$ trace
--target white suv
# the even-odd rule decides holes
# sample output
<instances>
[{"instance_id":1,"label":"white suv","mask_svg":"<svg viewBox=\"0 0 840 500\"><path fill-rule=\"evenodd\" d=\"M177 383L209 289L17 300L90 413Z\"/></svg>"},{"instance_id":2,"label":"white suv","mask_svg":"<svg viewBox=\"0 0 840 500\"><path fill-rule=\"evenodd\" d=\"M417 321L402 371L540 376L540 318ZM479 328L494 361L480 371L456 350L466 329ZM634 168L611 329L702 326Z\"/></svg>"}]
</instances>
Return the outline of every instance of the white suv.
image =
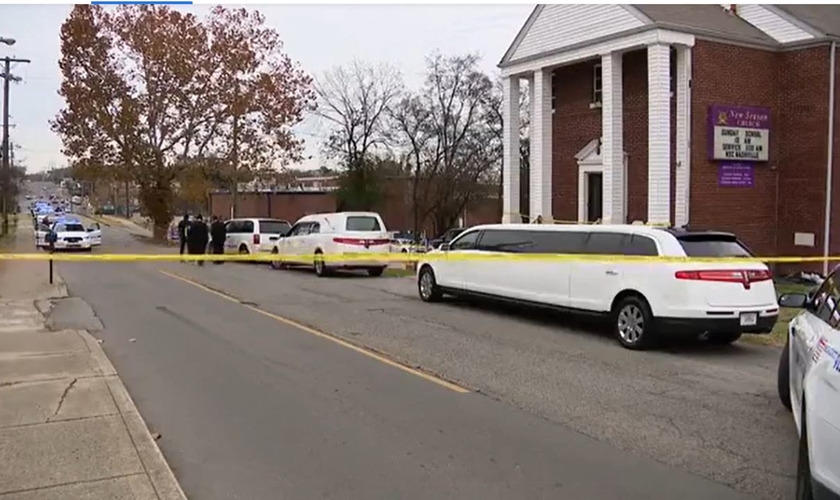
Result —
<instances>
[{"instance_id":1,"label":"white suv","mask_svg":"<svg viewBox=\"0 0 840 500\"><path fill-rule=\"evenodd\" d=\"M272 267L279 268L289 265L312 265L317 276L326 276L336 269L364 269L372 276L381 276L389 263L377 254L389 253L391 239L379 214L371 212L343 212L311 215L306 216L297 221L287 236L280 239L271 251L281 259L271 262Z\"/></svg>"},{"instance_id":2,"label":"white suv","mask_svg":"<svg viewBox=\"0 0 840 500\"><path fill-rule=\"evenodd\" d=\"M810 295L786 294L779 298L780 305L787 307L800 307L805 309L788 324L788 338L780 359L778 374L778 391L783 405L793 412L794 421L800 436L798 457L796 498L804 500L827 500L840 498L840 308L840 273L837 269Z\"/></svg>"},{"instance_id":3,"label":"white suv","mask_svg":"<svg viewBox=\"0 0 840 500\"><path fill-rule=\"evenodd\" d=\"M750 251L729 233L699 232L628 225L554 225L496 224L473 227L429 254L429 259L419 263L417 277L420 298L428 302L440 299L443 294L471 295L600 315L610 317L616 337L626 348L641 349L650 345L658 334L701 334L718 343L729 343L739 339L742 333L769 333L777 321L778 309L774 285L768 268L761 262L674 262L600 258L596 256L751 257ZM581 259L530 259L521 254L579 254Z\"/></svg>"},{"instance_id":4,"label":"white suv","mask_svg":"<svg viewBox=\"0 0 840 500\"><path fill-rule=\"evenodd\" d=\"M285 236L292 225L287 221L278 219L258 218L229 219L226 224L226 237L224 248L225 254L253 254L270 252L281 236Z\"/></svg>"}]
</instances>

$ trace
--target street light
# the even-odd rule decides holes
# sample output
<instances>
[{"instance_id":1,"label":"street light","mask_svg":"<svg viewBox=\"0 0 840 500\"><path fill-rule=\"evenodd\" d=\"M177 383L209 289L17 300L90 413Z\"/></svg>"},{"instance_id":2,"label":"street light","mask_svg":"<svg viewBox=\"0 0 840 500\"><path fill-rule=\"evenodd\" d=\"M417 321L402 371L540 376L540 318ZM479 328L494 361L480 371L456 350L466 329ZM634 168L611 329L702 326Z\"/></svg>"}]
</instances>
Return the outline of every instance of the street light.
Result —
<instances>
[{"instance_id":1,"label":"street light","mask_svg":"<svg viewBox=\"0 0 840 500\"><path fill-rule=\"evenodd\" d=\"M15 44L16 42L16 40L11 38L6 38L0 37L0 43L2 43L11 46Z\"/></svg>"}]
</instances>

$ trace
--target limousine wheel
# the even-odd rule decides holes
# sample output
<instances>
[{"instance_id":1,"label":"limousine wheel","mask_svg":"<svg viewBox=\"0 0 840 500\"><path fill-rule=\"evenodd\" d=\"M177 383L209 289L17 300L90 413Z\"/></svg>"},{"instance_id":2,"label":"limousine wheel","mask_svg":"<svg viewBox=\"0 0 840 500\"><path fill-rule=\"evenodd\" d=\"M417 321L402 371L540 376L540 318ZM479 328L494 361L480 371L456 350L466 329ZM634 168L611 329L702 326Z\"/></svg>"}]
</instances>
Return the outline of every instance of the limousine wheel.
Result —
<instances>
[{"instance_id":1,"label":"limousine wheel","mask_svg":"<svg viewBox=\"0 0 840 500\"><path fill-rule=\"evenodd\" d=\"M329 270L325 264L325 261L322 253L320 251L315 254L314 261L314 268L315 274L319 277L323 277L328 276Z\"/></svg>"},{"instance_id":2,"label":"limousine wheel","mask_svg":"<svg viewBox=\"0 0 840 500\"><path fill-rule=\"evenodd\" d=\"M271 260L269 263L272 268L277 270L286 268L285 267L285 263L284 265L283 261L278 259L279 260ZM276 257L278 256L279 252L277 248L273 248L275 249L272 249L272 255Z\"/></svg>"},{"instance_id":3,"label":"limousine wheel","mask_svg":"<svg viewBox=\"0 0 840 500\"><path fill-rule=\"evenodd\" d=\"M652 324L652 315L649 307L645 300L638 296L629 296L622 299L616 306L614 312L614 319L615 331L618 341L625 347L631 349L644 349L650 345L653 337Z\"/></svg>"},{"instance_id":4,"label":"limousine wheel","mask_svg":"<svg viewBox=\"0 0 840 500\"><path fill-rule=\"evenodd\" d=\"M431 267L427 265L421 269L418 280L418 289L421 300L428 302L435 302L440 300L443 294L437 285L434 273Z\"/></svg>"}]
</instances>

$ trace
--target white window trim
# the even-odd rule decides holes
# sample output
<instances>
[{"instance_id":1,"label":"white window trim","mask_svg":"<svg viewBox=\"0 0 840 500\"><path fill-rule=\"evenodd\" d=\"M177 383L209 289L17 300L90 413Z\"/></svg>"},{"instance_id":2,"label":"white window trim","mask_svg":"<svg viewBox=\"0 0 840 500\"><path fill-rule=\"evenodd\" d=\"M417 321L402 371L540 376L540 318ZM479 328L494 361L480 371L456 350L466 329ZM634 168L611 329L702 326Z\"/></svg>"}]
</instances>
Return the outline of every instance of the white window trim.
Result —
<instances>
[{"instance_id":1,"label":"white window trim","mask_svg":"<svg viewBox=\"0 0 840 500\"><path fill-rule=\"evenodd\" d=\"M590 108L602 107L603 97L603 72L601 63L597 63L593 66L592 79L592 91ZM600 69L601 75L599 79L598 75ZM600 98L596 96L600 93Z\"/></svg>"},{"instance_id":2,"label":"white window trim","mask_svg":"<svg viewBox=\"0 0 840 500\"><path fill-rule=\"evenodd\" d=\"M601 173L603 176L603 163L600 157L596 157L587 159L578 160L578 223L587 223L588 189L588 175L594 173ZM624 172L623 179L623 190L624 212L627 215L628 199L628 156L625 152L624 157L623 168ZM604 198L602 193L602 204Z\"/></svg>"}]
</instances>

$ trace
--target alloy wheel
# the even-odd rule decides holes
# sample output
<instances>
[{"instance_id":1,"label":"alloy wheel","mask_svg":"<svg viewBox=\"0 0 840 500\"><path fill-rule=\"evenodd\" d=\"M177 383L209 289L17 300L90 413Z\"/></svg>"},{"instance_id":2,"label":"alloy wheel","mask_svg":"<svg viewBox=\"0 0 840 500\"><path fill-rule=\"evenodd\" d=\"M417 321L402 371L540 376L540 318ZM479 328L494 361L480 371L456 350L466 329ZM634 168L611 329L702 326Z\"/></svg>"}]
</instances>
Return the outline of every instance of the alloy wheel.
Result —
<instances>
[{"instance_id":1,"label":"alloy wheel","mask_svg":"<svg viewBox=\"0 0 840 500\"><path fill-rule=\"evenodd\" d=\"M645 325L643 313L639 307L634 304L626 304L619 312L617 320L617 324L619 334L624 341L629 344L636 344L643 337Z\"/></svg>"}]
</instances>

